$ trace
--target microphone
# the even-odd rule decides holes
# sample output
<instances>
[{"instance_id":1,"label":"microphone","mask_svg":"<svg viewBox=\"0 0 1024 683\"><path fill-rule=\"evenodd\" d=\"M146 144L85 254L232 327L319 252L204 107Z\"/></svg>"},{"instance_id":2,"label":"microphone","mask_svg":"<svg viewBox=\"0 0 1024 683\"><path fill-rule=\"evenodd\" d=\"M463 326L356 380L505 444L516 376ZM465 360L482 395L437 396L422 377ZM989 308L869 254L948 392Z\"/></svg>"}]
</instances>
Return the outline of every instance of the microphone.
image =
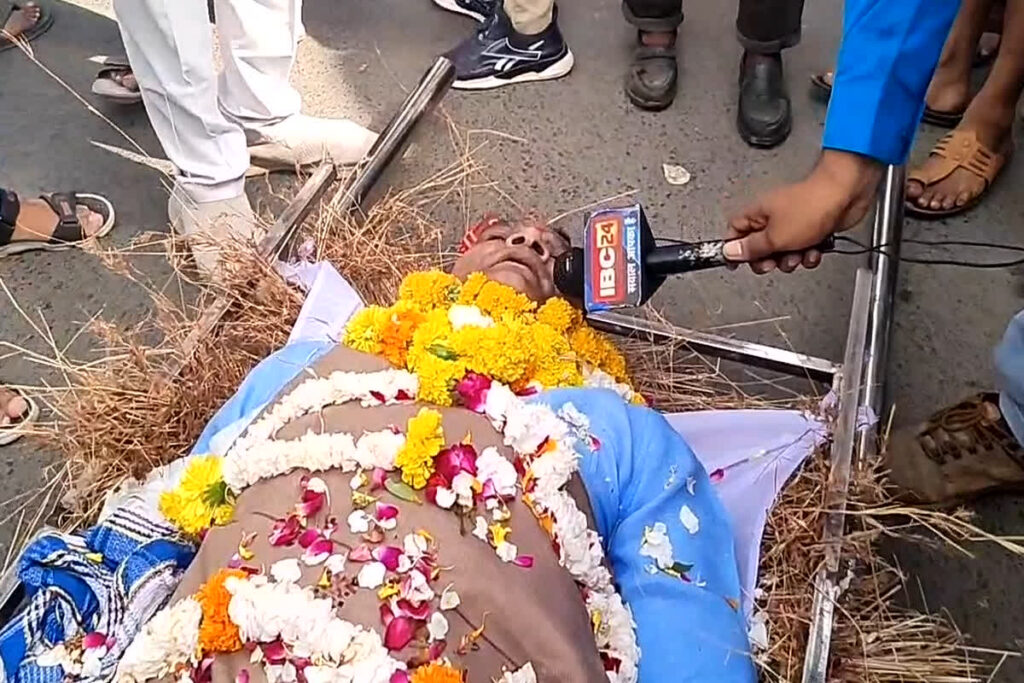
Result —
<instances>
[{"instance_id":1,"label":"microphone","mask_svg":"<svg viewBox=\"0 0 1024 683\"><path fill-rule=\"evenodd\" d=\"M584 248L574 247L557 258L554 265L554 280L556 288L567 298L583 308L589 313L627 307L636 307L644 304L664 282L667 275L684 274L732 264L724 255L725 239L657 246L641 204L626 207L601 210L590 215L586 223ZM830 236L814 248L823 252L833 251L835 244L834 237Z\"/></svg>"}]
</instances>

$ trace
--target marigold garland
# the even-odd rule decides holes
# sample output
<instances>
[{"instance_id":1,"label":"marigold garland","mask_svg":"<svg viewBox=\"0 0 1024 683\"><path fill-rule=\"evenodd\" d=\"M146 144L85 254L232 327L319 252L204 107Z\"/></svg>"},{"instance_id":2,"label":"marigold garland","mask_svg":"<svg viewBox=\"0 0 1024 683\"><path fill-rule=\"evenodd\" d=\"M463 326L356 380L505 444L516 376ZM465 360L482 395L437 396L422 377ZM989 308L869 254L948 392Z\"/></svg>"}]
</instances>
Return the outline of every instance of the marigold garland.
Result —
<instances>
[{"instance_id":1,"label":"marigold garland","mask_svg":"<svg viewBox=\"0 0 1024 683\"><path fill-rule=\"evenodd\" d=\"M424 666L419 667L412 672L410 679L411 683L463 683L464 679L462 672L445 663L437 662L432 662Z\"/></svg>"},{"instance_id":2,"label":"marigold garland","mask_svg":"<svg viewBox=\"0 0 1024 683\"><path fill-rule=\"evenodd\" d=\"M434 459L445 445L442 423L442 416L438 411L428 408L421 408L417 415L408 419L406 441L395 457L395 465L401 470L403 482L416 489L421 489L425 487L429 478L434 471Z\"/></svg>"},{"instance_id":3,"label":"marigold garland","mask_svg":"<svg viewBox=\"0 0 1024 683\"><path fill-rule=\"evenodd\" d=\"M199 646L204 655L211 653L228 653L240 650L242 646L239 629L231 620L228 613L228 608L232 595L223 585L229 577L246 578L246 573L240 570L220 569L199 590L195 596L202 608L202 619L199 630Z\"/></svg>"},{"instance_id":4,"label":"marigold garland","mask_svg":"<svg viewBox=\"0 0 1024 683\"><path fill-rule=\"evenodd\" d=\"M346 329L345 344L355 349L385 357L392 365L413 371L420 381L419 398L441 406L452 406L454 385L468 372L475 372L506 384L517 390L582 386L588 371L599 371L622 385L630 384L625 360L613 343L585 324L582 314L563 299L553 298L539 306L526 296L477 272L472 274L463 282L441 271L427 271L407 275L400 288L398 301L391 307L367 307L354 316ZM623 387L628 398L632 393L627 386Z\"/></svg>"},{"instance_id":5,"label":"marigold garland","mask_svg":"<svg viewBox=\"0 0 1024 683\"><path fill-rule=\"evenodd\" d=\"M222 457L210 455L208 456L194 456L189 462L177 487L161 494L158 507L164 516L187 534L198 536L213 525L224 525L231 520L234 508L229 491L222 474Z\"/></svg>"}]
</instances>

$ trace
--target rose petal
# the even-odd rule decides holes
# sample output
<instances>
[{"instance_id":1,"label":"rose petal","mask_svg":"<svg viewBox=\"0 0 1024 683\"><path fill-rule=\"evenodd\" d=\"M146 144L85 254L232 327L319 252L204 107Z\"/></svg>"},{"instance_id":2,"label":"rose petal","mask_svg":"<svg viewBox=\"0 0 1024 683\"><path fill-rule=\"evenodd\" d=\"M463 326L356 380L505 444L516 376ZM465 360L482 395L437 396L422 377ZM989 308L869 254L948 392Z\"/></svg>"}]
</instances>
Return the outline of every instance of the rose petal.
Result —
<instances>
[{"instance_id":1,"label":"rose petal","mask_svg":"<svg viewBox=\"0 0 1024 683\"><path fill-rule=\"evenodd\" d=\"M395 612L399 615L418 620L425 620L429 615L431 611L431 606L428 601L415 605L407 599L400 599L395 604Z\"/></svg>"},{"instance_id":2,"label":"rose petal","mask_svg":"<svg viewBox=\"0 0 1024 683\"><path fill-rule=\"evenodd\" d=\"M107 637L105 634L98 632L92 632L83 636L82 645L83 649L91 649L106 645Z\"/></svg>"},{"instance_id":3,"label":"rose petal","mask_svg":"<svg viewBox=\"0 0 1024 683\"><path fill-rule=\"evenodd\" d=\"M296 540L302 532L302 528L299 520L295 515L290 515L285 519L279 519L274 522L269 537L270 544L275 547L288 546L294 544Z\"/></svg>"},{"instance_id":4,"label":"rose petal","mask_svg":"<svg viewBox=\"0 0 1024 683\"><path fill-rule=\"evenodd\" d=\"M395 617L395 616L391 609L387 603L382 603L379 608L379 612L382 624L387 627Z\"/></svg>"},{"instance_id":5,"label":"rose petal","mask_svg":"<svg viewBox=\"0 0 1024 683\"><path fill-rule=\"evenodd\" d=\"M388 472L384 468L376 467L372 470L370 490L372 492L384 487Z\"/></svg>"},{"instance_id":6,"label":"rose petal","mask_svg":"<svg viewBox=\"0 0 1024 683\"><path fill-rule=\"evenodd\" d=\"M413 639L417 626L416 622L408 617L400 616L393 619L386 627L384 638L384 643L387 648L392 651L399 651L406 647Z\"/></svg>"},{"instance_id":7,"label":"rose petal","mask_svg":"<svg viewBox=\"0 0 1024 683\"><path fill-rule=\"evenodd\" d=\"M430 641L437 641L444 640L449 631L449 621L439 612L434 612L430 617L427 623L428 635Z\"/></svg>"},{"instance_id":8,"label":"rose petal","mask_svg":"<svg viewBox=\"0 0 1024 683\"><path fill-rule=\"evenodd\" d=\"M227 564L227 568L232 569L238 569L242 564L242 560L240 556L236 552L232 557Z\"/></svg>"},{"instance_id":9,"label":"rose petal","mask_svg":"<svg viewBox=\"0 0 1024 683\"><path fill-rule=\"evenodd\" d=\"M381 562L390 571L394 571L398 568L400 559L403 555L402 550L394 546L377 547L373 552L374 558Z\"/></svg>"},{"instance_id":10,"label":"rose petal","mask_svg":"<svg viewBox=\"0 0 1024 683\"><path fill-rule=\"evenodd\" d=\"M345 573L346 556L342 554L332 554L325 562L325 566L326 570L335 575Z\"/></svg>"},{"instance_id":11,"label":"rose petal","mask_svg":"<svg viewBox=\"0 0 1024 683\"><path fill-rule=\"evenodd\" d=\"M468 372L456 385L455 389L466 408L478 413L483 413L488 390L490 389L492 382L490 378L473 372Z\"/></svg>"},{"instance_id":12,"label":"rose petal","mask_svg":"<svg viewBox=\"0 0 1024 683\"><path fill-rule=\"evenodd\" d=\"M347 520L350 531L354 534L360 534L369 531L372 520L366 512L362 510L354 510L349 516Z\"/></svg>"},{"instance_id":13,"label":"rose petal","mask_svg":"<svg viewBox=\"0 0 1024 683\"><path fill-rule=\"evenodd\" d=\"M308 498L295 505L295 514L303 519L308 519L316 515L323 507L326 500L326 494L312 493L307 492Z\"/></svg>"},{"instance_id":14,"label":"rose petal","mask_svg":"<svg viewBox=\"0 0 1024 683\"><path fill-rule=\"evenodd\" d=\"M235 683L250 683L250 675L248 669L243 668L238 671L236 675Z\"/></svg>"},{"instance_id":15,"label":"rose petal","mask_svg":"<svg viewBox=\"0 0 1024 683\"><path fill-rule=\"evenodd\" d=\"M395 671L389 680L389 683L410 683L410 679L408 673L405 671Z\"/></svg>"},{"instance_id":16,"label":"rose petal","mask_svg":"<svg viewBox=\"0 0 1024 683\"><path fill-rule=\"evenodd\" d=\"M262 655L266 662L272 665L280 665L285 663L288 658L288 653L284 643L280 640L276 640L272 642L261 645Z\"/></svg>"},{"instance_id":17,"label":"rose petal","mask_svg":"<svg viewBox=\"0 0 1024 683\"><path fill-rule=\"evenodd\" d=\"M309 566L314 566L323 563L332 554L334 545L332 541L328 539L319 539L307 548L302 557L302 561Z\"/></svg>"},{"instance_id":18,"label":"rose petal","mask_svg":"<svg viewBox=\"0 0 1024 683\"><path fill-rule=\"evenodd\" d=\"M399 514L399 508L395 505L380 503L376 503L376 509L375 516L378 521L384 521L396 519Z\"/></svg>"},{"instance_id":19,"label":"rose petal","mask_svg":"<svg viewBox=\"0 0 1024 683\"><path fill-rule=\"evenodd\" d=\"M315 528L308 528L300 534L297 540L299 546L305 549L310 547L313 543L322 538L322 534L320 530Z\"/></svg>"},{"instance_id":20,"label":"rose petal","mask_svg":"<svg viewBox=\"0 0 1024 683\"><path fill-rule=\"evenodd\" d=\"M387 402L385 395L381 391L371 390L369 393L371 397L375 399L379 403L383 404Z\"/></svg>"},{"instance_id":21,"label":"rose petal","mask_svg":"<svg viewBox=\"0 0 1024 683\"><path fill-rule=\"evenodd\" d=\"M431 661L439 660L446 647L446 641L441 640L430 644L428 651L428 656Z\"/></svg>"},{"instance_id":22,"label":"rose petal","mask_svg":"<svg viewBox=\"0 0 1024 683\"><path fill-rule=\"evenodd\" d=\"M436 492L434 503L442 509L451 509L454 505L457 499L455 492L447 488L438 488Z\"/></svg>"},{"instance_id":23,"label":"rose petal","mask_svg":"<svg viewBox=\"0 0 1024 683\"><path fill-rule=\"evenodd\" d=\"M528 569L533 567L534 563L534 557L530 555L519 555L513 560L513 564L519 567Z\"/></svg>"},{"instance_id":24,"label":"rose petal","mask_svg":"<svg viewBox=\"0 0 1024 683\"><path fill-rule=\"evenodd\" d=\"M717 483L723 480L725 476L725 472L723 468L719 468L712 471L709 475L710 481L713 483Z\"/></svg>"},{"instance_id":25,"label":"rose petal","mask_svg":"<svg viewBox=\"0 0 1024 683\"><path fill-rule=\"evenodd\" d=\"M444 589L440 598L439 605L441 610L453 610L461 604L461 598L452 585L450 585ZM530 557L528 556L520 556L523 557Z\"/></svg>"},{"instance_id":26,"label":"rose petal","mask_svg":"<svg viewBox=\"0 0 1024 683\"><path fill-rule=\"evenodd\" d=\"M372 553L370 549L367 545L363 544L354 548L348 555L348 560L361 563L370 561L372 558Z\"/></svg>"},{"instance_id":27,"label":"rose petal","mask_svg":"<svg viewBox=\"0 0 1024 683\"><path fill-rule=\"evenodd\" d=\"M357 583L361 588L375 589L382 585L387 571L385 566L380 562L368 562L361 568L357 578Z\"/></svg>"},{"instance_id":28,"label":"rose petal","mask_svg":"<svg viewBox=\"0 0 1024 683\"><path fill-rule=\"evenodd\" d=\"M475 476L477 472L476 464L477 456L476 449L469 443L459 443L442 450L435 459L436 472L448 481L452 481L457 474L464 471Z\"/></svg>"}]
</instances>

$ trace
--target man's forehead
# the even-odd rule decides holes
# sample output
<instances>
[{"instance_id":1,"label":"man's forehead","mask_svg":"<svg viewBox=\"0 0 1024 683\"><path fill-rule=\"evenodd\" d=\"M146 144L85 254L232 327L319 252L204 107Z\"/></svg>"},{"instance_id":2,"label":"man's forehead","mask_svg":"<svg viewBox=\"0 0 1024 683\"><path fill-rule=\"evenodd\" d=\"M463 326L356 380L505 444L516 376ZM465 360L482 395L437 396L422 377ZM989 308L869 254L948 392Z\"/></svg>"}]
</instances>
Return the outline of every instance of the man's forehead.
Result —
<instances>
[{"instance_id":1,"label":"man's forehead","mask_svg":"<svg viewBox=\"0 0 1024 683\"><path fill-rule=\"evenodd\" d=\"M468 228L458 248L458 253L464 253L476 244L489 229L507 228L512 229L523 226L533 227L550 233L557 236L568 244L572 244L569 235L559 228L552 227L539 218L533 217L522 219L515 223L510 223L496 214L486 214L478 223Z\"/></svg>"}]
</instances>

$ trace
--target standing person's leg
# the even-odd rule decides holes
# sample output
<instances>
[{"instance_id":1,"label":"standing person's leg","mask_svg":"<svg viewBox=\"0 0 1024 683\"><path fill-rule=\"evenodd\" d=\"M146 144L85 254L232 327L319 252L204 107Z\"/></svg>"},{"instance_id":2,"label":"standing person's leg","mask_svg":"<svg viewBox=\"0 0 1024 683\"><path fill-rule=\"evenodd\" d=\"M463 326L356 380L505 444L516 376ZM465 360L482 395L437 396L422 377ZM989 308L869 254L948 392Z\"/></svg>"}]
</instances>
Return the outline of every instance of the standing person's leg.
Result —
<instances>
[{"instance_id":1,"label":"standing person's leg","mask_svg":"<svg viewBox=\"0 0 1024 683\"><path fill-rule=\"evenodd\" d=\"M244 192L244 175L249 163L245 135L240 126L227 120L218 107L212 36L206 0L115 0L114 5L127 54L140 88L149 119L166 154L179 170L167 210L174 229L188 237L198 265L207 276L213 274L218 260L217 243L230 238L254 239L256 230L255 220Z\"/></svg>"},{"instance_id":2,"label":"standing person's leg","mask_svg":"<svg viewBox=\"0 0 1024 683\"><path fill-rule=\"evenodd\" d=\"M217 29L224 65L220 83L219 104L226 116L244 128L251 146L249 151L254 165L274 170L318 163L328 156L338 163L355 163L362 159L376 138L376 134L348 119L322 119L300 114L301 96L289 81L299 39L302 35L301 0L216 0Z\"/></svg>"},{"instance_id":3,"label":"standing person's leg","mask_svg":"<svg viewBox=\"0 0 1024 683\"><path fill-rule=\"evenodd\" d=\"M982 88L971 101L957 127L934 148L926 161L910 173L907 185L907 212L912 215L929 218L940 218L968 210L978 203L1013 152L1013 126L1017 104L1024 89L1024 0L1008 0L1004 16L1002 41L998 53Z\"/></svg>"},{"instance_id":4,"label":"standing person's leg","mask_svg":"<svg viewBox=\"0 0 1024 683\"><path fill-rule=\"evenodd\" d=\"M502 5L496 5L492 14L474 34L446 54L456 65L456 79L452 87L463 89L491 89L514 83L555 79L567 75L573 67L574 58L559 29L557 21L557 8L552 0L503 0Z\"/></svg>"},{"instance_id":5,"label":"standing person's leg","mask_svg":"<svg viewBox=\"0 0 1024 683\"><path fill-rule=\"evenodd\" d=\"M678 69L675 44L678 27L683 19L682 0L624 0L622 6L625 19L637 28L637 42L632 63L627 73L625 84L627 96L638 107L650 110L660 110L670 106L675 96L677 87Z\"/></svg>"},{"instance_id":6,"label":"standing person's leg","mask_svg":"<svg viewBox=\"0 0 1024 683\"><path fill-rule=\"evenodd\" d=\"M784 78L781 51L796 44L800 41L803 0L739 0L737 27L739 41L744 50L740 68L739 99L737 125L740 135L748 144L758 147L772 147L784 141L790 132L792 123L791 105Z\"/></svg>"},{"instance_id":7,"label":"standing person's leg","mask_svg":"<svg viewBox=\"0 0 1024 683\"><path fill-rule=\"evenodd\" d=\"M893 435L885 456L891 482L899 488L904 496L917 502L955 505L989 492L1024 489L1024 386L1024 310L1012 319L994 356L1000 393L990 392L979 394L935 413L924 424L900 430Z\"/></svg>"}]
</instances>

